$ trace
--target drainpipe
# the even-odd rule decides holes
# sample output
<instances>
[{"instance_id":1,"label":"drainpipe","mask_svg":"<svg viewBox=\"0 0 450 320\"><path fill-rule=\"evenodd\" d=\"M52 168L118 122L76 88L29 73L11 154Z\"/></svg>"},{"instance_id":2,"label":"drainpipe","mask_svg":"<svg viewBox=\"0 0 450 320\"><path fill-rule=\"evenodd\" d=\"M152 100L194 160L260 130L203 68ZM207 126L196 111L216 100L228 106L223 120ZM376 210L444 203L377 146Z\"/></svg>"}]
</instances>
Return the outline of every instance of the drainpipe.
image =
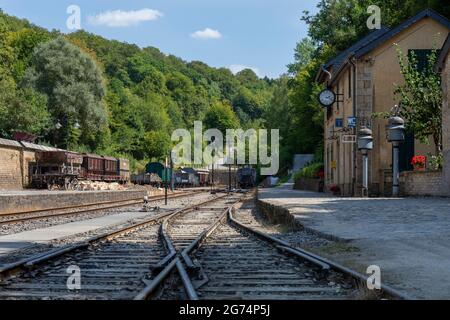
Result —
<instances>
[{"instance_id":1,"label":"drainpipe","mask_svg":"<svg viewBox=\"0 0 450 320\"><path fill-rule=\"evenodd\" d=\"M349 61L349 62L352 66L353 76L353 85L352 83L353 91L353 97L352 95L353 103L353 117L356 117L357 111L357 67L355 63L356 60L353 56ZM353 160L352 181L352 195L355 196L356 194L356 181L357 159L357 148L356 144L353 144ZM353 134L356 134L356 128L352 129L354 130Z\"/></svg>"}]
</instances>

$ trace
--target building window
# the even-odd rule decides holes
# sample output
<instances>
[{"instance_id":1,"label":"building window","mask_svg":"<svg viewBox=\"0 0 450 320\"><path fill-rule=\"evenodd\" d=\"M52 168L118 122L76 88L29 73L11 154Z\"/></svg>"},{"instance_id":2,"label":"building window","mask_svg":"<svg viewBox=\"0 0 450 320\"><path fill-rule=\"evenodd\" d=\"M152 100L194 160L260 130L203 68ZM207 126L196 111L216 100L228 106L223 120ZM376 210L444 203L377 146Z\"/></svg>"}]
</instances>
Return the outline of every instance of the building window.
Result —
<instances>
[{"instance_id":1,"label":"building window","mask_svg":"<svg viewBox=\"0 0 450 320\"><path fill-rule=\"evenodd\" d=\"M427 71L427 69L429 62L429 58L433 51L434 50L426 49L410 49L408 52L408 59L411 59L412 54L414 54L417 62L417 70L422 73ZM437 55L439 55L440 50L437 50Z\"/></svg>"}]
</instances>

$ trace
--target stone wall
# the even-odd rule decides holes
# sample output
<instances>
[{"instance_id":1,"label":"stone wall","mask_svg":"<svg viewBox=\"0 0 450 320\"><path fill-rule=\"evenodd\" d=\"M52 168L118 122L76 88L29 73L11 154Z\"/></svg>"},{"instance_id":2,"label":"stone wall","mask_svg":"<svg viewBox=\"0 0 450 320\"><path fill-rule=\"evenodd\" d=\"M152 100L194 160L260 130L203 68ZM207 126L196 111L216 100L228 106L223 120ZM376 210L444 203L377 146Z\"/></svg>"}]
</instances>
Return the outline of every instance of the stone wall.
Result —
<instances>
[{"instance_id":1,"label":"stone wall","mask_svg":"<svg viewBox=\"0 0 450 320\"><path fill-rule=\"evenodd\" d=\"M449 197L450 195L450 107L449 103L450 95L450 55L446 57L445 67L442 74L443 98L442 118L443 122L443 142L444 164L444 172L443 177Z\"/></svg>"},{"instance_id":2,"label":"stone wall","mask_svg":"<svg viewBox=\"0 0 450 320\"><path fill-rule=\"evenodd\" d=\"M316 192L323 192L324 190L324 181L319 179L318 179L299 178L295 180L294 189L299 190L304 190Z\"/></svg>"},{"instance_id":3,"label":"stone wall","mask_svg":"<svg viewBox=\"0 0 450 320\"><path fill-rule=\"evenodd\" d=\"M0 195L0 215L4 214L46 209L55 208L62 208L82 204L84 205L105 202L126 200L141 199L146 195L146 190L139 190L137 191L131 190L129 191L91 191L87 192L65 191L57 191L53 192L47 191L24 191L14 194L13 193Z\"/></svg>"},{"instance_id":4,"label":"stone wall","mask_svg":"<svg viewBox=\"0 0 450 320\"><path fill-rule=\"evenodd\" d=\"M13 147L4 146L0 146L0 189L22 189L22 179L21 156L21 150Z\"/></svg>"},{"instance_id":5,"label":"stone wall","mask_svg":"<svg viewBox=\"0 0 450 320\"><path fill-rule=\"evenodd\" d=\"M23 187L27 187L30 186L31 182L29 164L32 163L36 162L36 153L33 151L23 149L22 160L22 169Z\"/></svg>"},{"instance_id":6,"label":"stone wall","mask_svg":"<svg viewBox=\"0 0 450 320\"><path fill-rule=\"evenodd\" d=\"M442 175L442 171L410 171L401 173L400 178L400 194L403 196L447 196L447 189L443 182Z\"/></svg>"}]
</instances>

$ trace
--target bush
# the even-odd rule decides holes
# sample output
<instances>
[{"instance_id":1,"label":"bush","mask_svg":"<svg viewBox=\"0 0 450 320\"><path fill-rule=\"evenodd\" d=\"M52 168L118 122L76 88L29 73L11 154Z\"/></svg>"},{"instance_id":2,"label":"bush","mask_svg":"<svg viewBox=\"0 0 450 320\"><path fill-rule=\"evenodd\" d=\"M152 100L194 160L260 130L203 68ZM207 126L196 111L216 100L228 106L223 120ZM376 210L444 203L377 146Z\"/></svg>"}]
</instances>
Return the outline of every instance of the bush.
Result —
<instances>
[{"instance_id":1,"label":"bush","mask_svg":"<svg viewBox=\"0 0 450 320\"><path fill-rule=\"evenodd\" d=\"M324 167L323 163L317 162L319 163L314 163L309 165L305 167L300 171L296 173L294 177L295 179L296 180L300 178L307 178L312 179L323 178L323 175Z\"/></svg>"}]
</instances>

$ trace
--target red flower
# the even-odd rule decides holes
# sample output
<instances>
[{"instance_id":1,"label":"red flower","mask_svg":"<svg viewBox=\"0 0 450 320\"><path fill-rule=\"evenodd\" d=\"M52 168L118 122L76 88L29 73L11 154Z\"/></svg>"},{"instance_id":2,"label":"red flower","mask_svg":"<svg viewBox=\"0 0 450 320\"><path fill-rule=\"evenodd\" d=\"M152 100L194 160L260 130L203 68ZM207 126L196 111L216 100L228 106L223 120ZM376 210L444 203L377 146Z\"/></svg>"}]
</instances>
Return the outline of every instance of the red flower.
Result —
<instances>
[{"instance_id":1,"label":"red flower","mask_svg":"<svg viewBox=\"0 0 450 320\"><path fill-rule=\"evenodd\" d=\"M317 172L317 177L321 179L325 178L324 177L324 172L325 171L321 170Z\"/></svg>"},{"instance_id":2,"label":"red flower","mask_svg":"<svg viewBox=\"0 0 450 320\"><path fill-rule=\"evenodd\" d=\"M412 159L411 164L416 167L421 167L419 168L425 167L426 161L426 157L424 156L414 156Z\"/></svg>"}]
</instances>

